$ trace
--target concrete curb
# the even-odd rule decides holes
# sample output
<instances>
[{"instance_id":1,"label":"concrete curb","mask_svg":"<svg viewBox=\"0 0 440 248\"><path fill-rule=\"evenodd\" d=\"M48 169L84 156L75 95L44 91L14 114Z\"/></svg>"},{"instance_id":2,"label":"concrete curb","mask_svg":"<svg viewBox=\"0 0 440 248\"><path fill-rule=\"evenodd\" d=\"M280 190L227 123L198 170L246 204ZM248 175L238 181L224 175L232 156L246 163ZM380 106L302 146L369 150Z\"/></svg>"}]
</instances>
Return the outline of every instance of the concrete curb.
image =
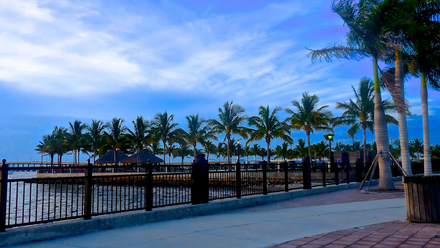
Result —
<instances>
[{"instance_id":1,"label":"concrete curb","mask_svg":"<svg viewBox=\"0 0 440 248\"><path fill-rule=\"evenodd\" d=\"M360 183L349 183L351 184L334 185L326 187L313 188L308 190L295 190L288 192L272 193L265 196L261 195L244 197L240 199L230 199L214 201L206 204L194 205L182 205L178 206L154 209L153 211L136 211L117 214L112 214L94 217L90 220L79 219L75 220L60 221L56 222L9 229L6 232L0 233L0 247L14 245L27 242L45 240L68 236L76 235L109 229L119 228L149 223L169 220L173 220L186 217L211 214L212 213L262 205L303 197L305 196L332 192L360 187ZM379 181L373 181L371 185L377 185ZM401 180L400 178L395 178L395 182Z\"/></svg>"}]
</instances>

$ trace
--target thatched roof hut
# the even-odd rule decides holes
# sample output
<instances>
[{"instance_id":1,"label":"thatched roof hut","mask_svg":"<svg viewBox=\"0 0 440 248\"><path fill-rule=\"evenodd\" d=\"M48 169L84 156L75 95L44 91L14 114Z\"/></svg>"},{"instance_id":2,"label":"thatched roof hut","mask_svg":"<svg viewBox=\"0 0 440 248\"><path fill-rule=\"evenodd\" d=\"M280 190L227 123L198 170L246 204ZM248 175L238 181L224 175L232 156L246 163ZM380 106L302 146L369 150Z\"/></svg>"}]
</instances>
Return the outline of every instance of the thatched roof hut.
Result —
<instances>
[{"instance_id":1,"label":"thatched roof hut","mask_svg":"<svg viewBox=\"0 0 440 248\"><path fill-rule=\"evenodd\" d=\"M149 160L154 164L163 162L163 159L160 158L152 154L145 150L144 150L139 153L139 163L147 163L148 159ZM138 153L135 154L127 158L122 161L124 163L134 163L136 164L138 160Z\"/></svg>"},{"instance_id":2,"label":"thatched roof hut","mask_svg":"<svg viewBox=\"0 0 440 248\"><path fill-rule=\"evenodd\" d=\"M112 150L108 152L95 161L96 164L113 164L114 162L114 150ZM129 157L121 151L119 149L117 152L117 163L119 163L123 161L125 159Z\"/></svg>"}]
</instances>

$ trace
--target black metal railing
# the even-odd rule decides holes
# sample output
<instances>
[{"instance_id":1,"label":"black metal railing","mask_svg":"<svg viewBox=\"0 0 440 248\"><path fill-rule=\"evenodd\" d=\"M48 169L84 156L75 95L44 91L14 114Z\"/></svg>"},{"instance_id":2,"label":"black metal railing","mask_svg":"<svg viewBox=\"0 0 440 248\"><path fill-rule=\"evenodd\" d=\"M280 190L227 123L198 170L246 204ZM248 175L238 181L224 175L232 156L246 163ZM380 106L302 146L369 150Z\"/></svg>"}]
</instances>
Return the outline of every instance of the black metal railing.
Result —
<instances>
[{"instance_id":1,"label":"black metal railing","mask_svg":"<svg viewBox=\"0 0 440 248\"><path fill-rule=\"evenodd\" d=\"M334 164L330 166L314 164L310 165L307 159L300 163L292 163L268 164L264 161L256 164L209 164L202 158L191 166L183 165L156 166L149 163L141 165L105 166L94 166L90 162L85 166L75 166L53 167L33 165L25 166L9 166L4 159L1 167L0 190L0 231L13 227L78 218L91 219L93 216L138 210L145 210L149 211L155 208L183 204L197 204L219 199L232 198L238 198L251 195L272 193L297 189L308 189L312 187L325 187L329 185L347 183L360 180L367 171L361 166L345 166L341 168ZM22 173L35 173L31 178L26 176L17 177L13 175Z\"/></svg>"}]
</instances>

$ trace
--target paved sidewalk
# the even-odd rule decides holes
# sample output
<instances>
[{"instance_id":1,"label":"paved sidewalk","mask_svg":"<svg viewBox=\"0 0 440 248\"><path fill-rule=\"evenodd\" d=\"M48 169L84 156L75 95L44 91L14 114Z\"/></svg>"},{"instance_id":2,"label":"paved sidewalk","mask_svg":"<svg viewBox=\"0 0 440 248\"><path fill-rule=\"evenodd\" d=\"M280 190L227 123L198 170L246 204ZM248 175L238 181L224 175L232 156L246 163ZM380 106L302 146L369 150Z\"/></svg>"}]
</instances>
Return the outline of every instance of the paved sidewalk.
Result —
<instances>
[{"instance_id":1,"label":"paved sidewalk","mask_svg":"<svg viewBox=\"0 0 440 248\"><path fill-rule=\"evenodd\" d=\"M77 247L153 247L267 247L306 237L358 227L393 221L398 221L406 218L406 207L402 192L386 193L380 193L376 192L364 193L358 190L345 190L336 192L299 198L280 203L220 213L212 215L195 217L103 231L81 235L21 245L14 247L46 247L68 248Z\"/></svg>"}]
</instances>

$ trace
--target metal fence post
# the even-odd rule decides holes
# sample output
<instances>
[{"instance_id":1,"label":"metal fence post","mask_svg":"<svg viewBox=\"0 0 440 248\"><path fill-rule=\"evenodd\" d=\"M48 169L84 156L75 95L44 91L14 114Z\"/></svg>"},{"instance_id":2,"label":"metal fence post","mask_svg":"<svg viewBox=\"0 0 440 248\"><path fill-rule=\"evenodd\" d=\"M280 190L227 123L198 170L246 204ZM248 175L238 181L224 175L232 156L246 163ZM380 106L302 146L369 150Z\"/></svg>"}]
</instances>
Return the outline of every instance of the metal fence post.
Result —
<instances>
[{"instance_id":1,"label":"metal fence post","mask_svg":"<svg viewBox=\"0 0 440 248\"><path fill-rule=\"evenodd\" d=\"M236 166L236 196L237 198L241 198L241 165L239 161L237 161Z\"/></svg>"},{"instance_id":2,"label":"metal fence post","mask_svg":"<svg viewBox=\"0 0 440 248\"><path fill-rule=\"evenodd\" d=\"M288 192L289 190L288 172L288 164L285 160L284 165L284 170L285 174L284 172L285 176L284 174L285 178L285 192Z\"/></svg>"},{"instance_id":3,"label":"metal fence post","mask_svg":"<svg viewBox=\"0 0 440 248\"><path fill-rule=\"evenodd\" d=\"M334 166L335 170L335 184L338 185L339 185L339 168L337 164Z\"/></svg>"},{"instance_id":4,"label":"metal fence post","mask_svg":"<svg viewBox=\"0 0 440 248\"><path fill-rule=\"evenodd\" d=\"M84 209L84 219L91 219L92 213L92 196L93 180L92 176L93 172L93 168L89 158L85 173L85 190Z\"/></svg>"},{"instance_id":5,"label":"metal fence post","mask_svg":"<svg viewBox=\"0 0 440 248\"><path fill-rule=\"evenodd\" d=\"M311 172L310 163L310 159L309 157L305 157L303 160L303 189L311 189Z\"/></svg>"},{"instance_id":6,"label":"metal fence post","mask_svg":"<svg viewBox=\"0 0 440 248\"><path fill-rule=\"evenodd\" d=\"M267 162L265 161L264 160L262 165L263 171L263 195L267 195Z\"/></svg>"},{"instance_id":7,"label":"metal fence post","mask_svg":"<svg viewBox=\"0 0 440 248\"><path fill-rule=\"evenodd\" d=\"M0 232L5 232L6 226L6 209L7 203L6 205L7 197L7 193L8 173L8 166L5 159L3 159L2 162L1 172L0 177L1 181L0 188Z\"/></svg>"},{"instance_id":8,"label":"metal fence post","mask_svg":"<svg viewBox=\"0 0 440 248\"><path fill-rule=\"evenodd\" d=\"M205 158L205 154L198 154L196 162L193 167L191 178L192 185L191 188L191 198L192 204L203 204L209 202L209 177L208 179L209 168L207 168L207 164Z\"/></svg>"},{"instance_id":9,"label":"metal fence post","mask_svg":"<svg viewBox=\"0 0 440 248\"><path fill-rule=\"evenodd\" d=\"M148 160L145 169L146 169L145 173L145 207L146 211L151 211L153 207L153 179L152 172L153 172L152 168L152 164L150 160Z\"/></svg>"},{"instance_id":10,"label":"metal fence post","mask_svg":"<svg viewBox=\"0 0 440 248\"><path fill-rule=\"evenodd\" d=\"M350 180L350 166L348 163L345 167L346 177L346 183L349 184Z\"/></svg>"},{"instance_id":11,"label":"metal fence post","mask_svg":"<svg viewBox=\"0 0 440 248\"><path fill-rule=\"evenodd\" d=\"M328 165L323 164L322 173L323 180L322 184L323 182L323 187L326 187L326 173L328 169Z\"/></svg>"}]
</instances>

